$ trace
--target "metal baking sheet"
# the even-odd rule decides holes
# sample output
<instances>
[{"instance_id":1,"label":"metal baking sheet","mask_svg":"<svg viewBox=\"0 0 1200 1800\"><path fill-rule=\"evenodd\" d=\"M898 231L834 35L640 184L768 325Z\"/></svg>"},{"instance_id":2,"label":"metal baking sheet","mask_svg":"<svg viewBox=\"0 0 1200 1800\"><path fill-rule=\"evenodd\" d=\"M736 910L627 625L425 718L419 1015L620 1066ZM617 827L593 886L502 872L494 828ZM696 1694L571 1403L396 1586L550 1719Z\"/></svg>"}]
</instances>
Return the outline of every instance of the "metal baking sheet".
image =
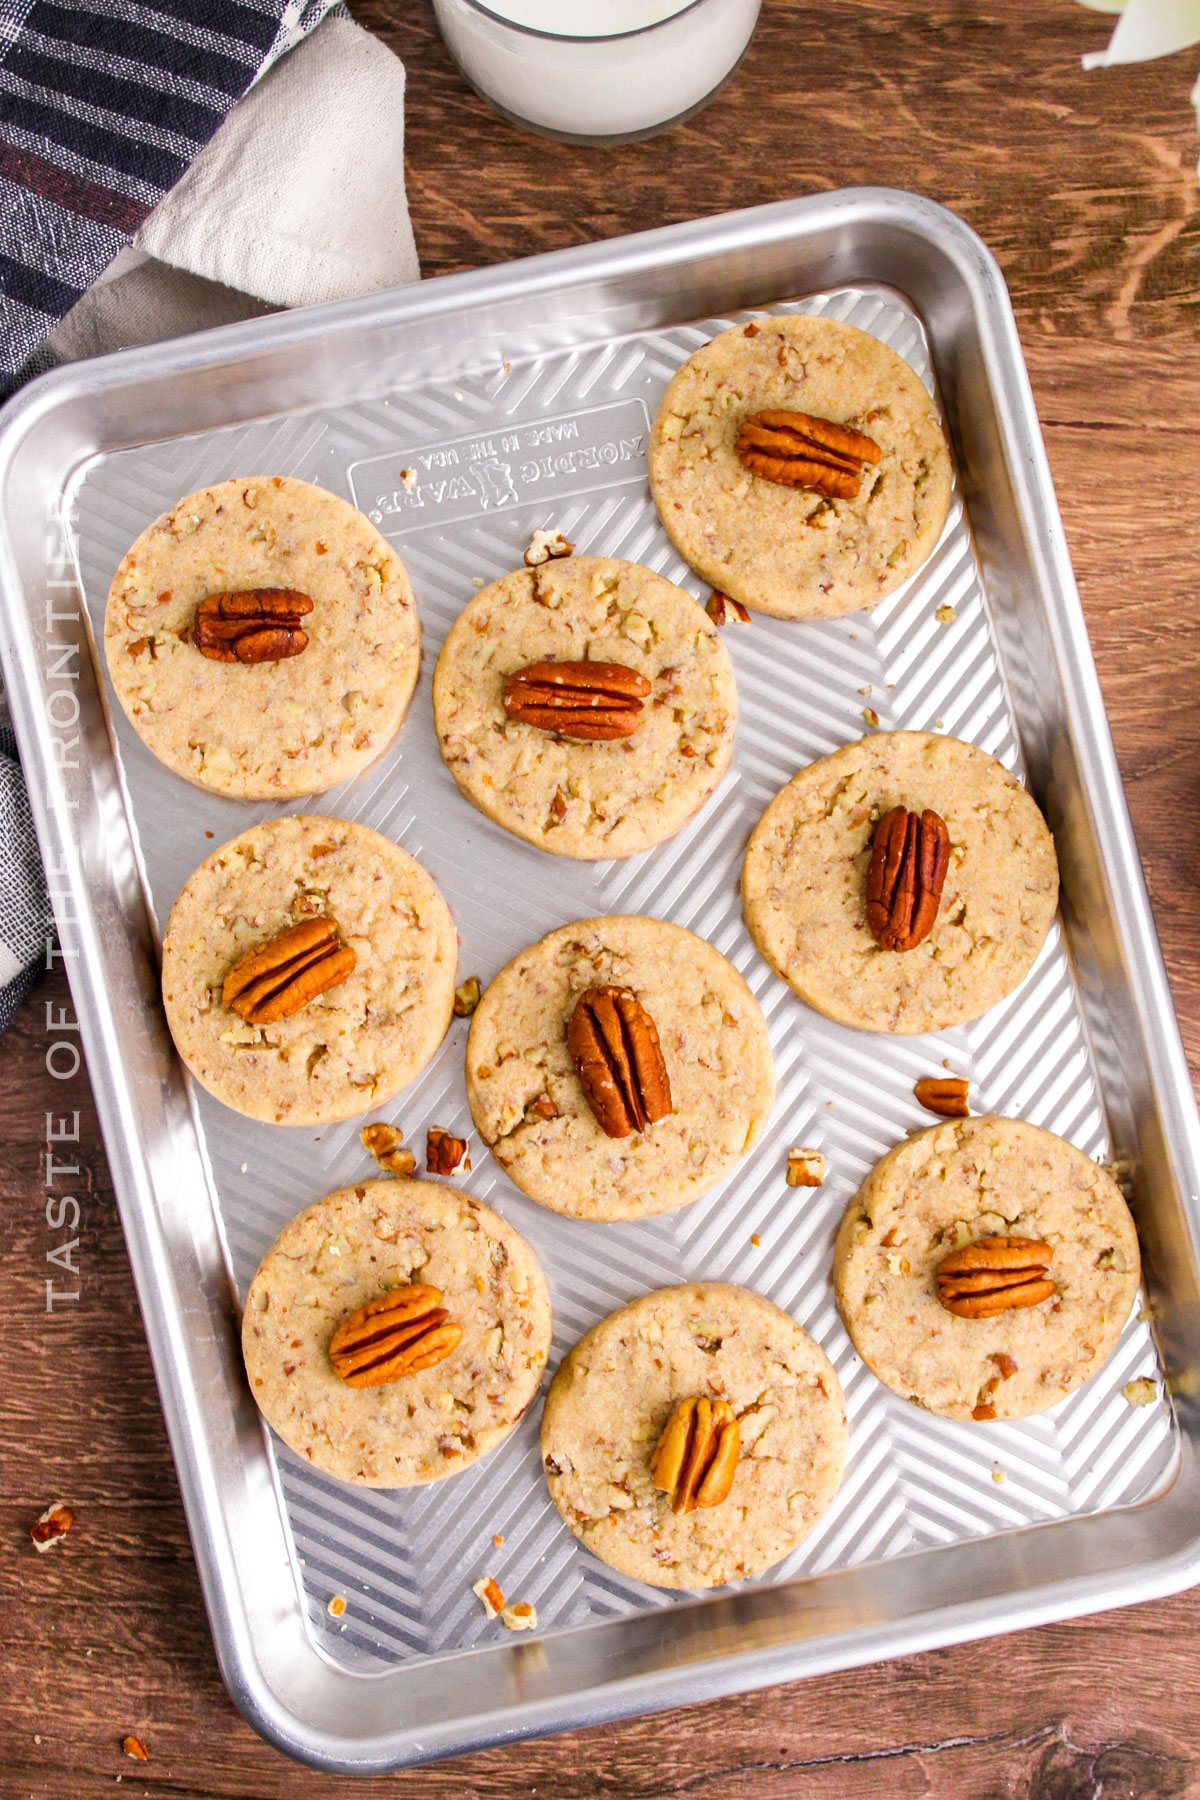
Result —
<instances>
[{"instance_id":1,"label":"metal baking sheet","mask_svg":"<svg viewBox=\"0 0 1200 1800\"><path fill-rule=\"evenodd\" d=\"M371 1768L1102 1605L1195 1579L1195 1525L1174 1518L1194 1477L1196 1120L1000 275L967 229L929 202L867 191L756 211L125 356L49 378L13 407L2 431L5 639L85 1037L225 1677L254 1723L296 1754L340 1768ZM552 1288L557 1359L599 1317L646 1288L702 1276L737 1281L770 1295L826 1347L847 1391L852 1453L838 1499L801 1547L769 1574L703 1599L655 1591L617 1575L575 1543L547 1499L537 1453L537 1408L497 1452L461 1475L411 1493L358 1490L323 1477L263 1431L240 1379L235 1302L280 1226L313 1197L374 1170L358 1143L358 1124L287 1131L243 1120L185 1081L164 1037L154 994L154 944L183 881L216 843L283 809L337 813L380 829L421 859L449 899L461 935L460 972L486 980L521 947L564 920L620 910L673 919L713 941L747 977L769 1020L780 1085L770 1130L741 1167L689 1209L635 1224L590 1226L549 1214L520 1195L472 1134L462 1085L463 1022L416 1084L382 1110L418 1151L431 1122L473 1137L469 1189L499 1208L537 1247ZM518 564L533 528L561 528L580 550L640 561L706 597L659 527L645 480L648 424L673 369L721 327L761 310L792 309L845 319L891 343L941 397L961 476L947 530L926 569L878 608L838 621L727 626L742 708L734 764L710 805L670 844L629 861L578 865L517 844L459 797L433 741L429 683L442 636L476 588ZM230 802L182 785L141 747L99 673L73 682L86 758L64 748L63 642L100 635L106 589L120 556L148 521L196 486L242 473L298 475L354 499L398 548L414 580L423 630L422 679L398 740L360 779L291 809ZM886 1392L856 1358L833 1305L829 1260L838 1218L868 1168L908 1130L928 1123L911 1085L945 1060L971 1078L973 1106L1031 1120L1118 1164L1133 1187L1168 1384L1143 1304L1104 1369L1076 1395L1037 1419L975 1428L935 1419ZM737 885L744 840L768 800L799 766L872 728L941 730L973 741L1029 780L1057 831L1065 914L1021 990L972 1026L893 1041L822 1021L769 973L742 926ZM517 1643L484 1617L470 1584L486 1571L539 1611L538 1637ZM22 561L16 500L23 477L39 497L52 586ZM822 1146L830 1176L817 1192L784 1187L788 1146ZM1134 1409L1121 1389L1145 1374L1161 1399Z\"/></svg>"}]
</instances>

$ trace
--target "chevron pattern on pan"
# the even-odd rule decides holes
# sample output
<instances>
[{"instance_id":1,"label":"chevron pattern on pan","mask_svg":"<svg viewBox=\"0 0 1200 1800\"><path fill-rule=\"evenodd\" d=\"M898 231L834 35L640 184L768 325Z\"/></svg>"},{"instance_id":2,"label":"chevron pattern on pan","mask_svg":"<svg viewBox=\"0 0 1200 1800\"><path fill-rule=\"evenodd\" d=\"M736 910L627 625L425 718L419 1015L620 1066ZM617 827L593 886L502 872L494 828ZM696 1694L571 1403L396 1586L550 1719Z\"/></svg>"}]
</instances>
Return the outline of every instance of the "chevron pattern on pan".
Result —
<instances>
[{"instance_id":1,"label":"chevron pattern on pan","mask_svg":"<svg viewBox=\"0 0 1200 1800\"><path fill-rule=\"evenodd\" d=\"M500 506L452 524L386 517L420 598L422 677L399 738L361 778L305 806L371 824L421 858L450 901L462 941L460 972L487 980L524 945L564 921L614 910L674 919L711 940L745 976L763 1008L776 1056L779 1098L763 1138L739 1168L689 1209L632 1224L593 1227L551 1214L522 1197L474 1136L462 1086L465 1022L455 1022L437 1058L409 1089L368 1116L392 1120L420 1158L429 1123L467 1135L474 1167L459 1182L496 1207L537 1246L553 1296L555 1323L551 1368L590 1325L636 1293L701 1276L742 1282L772 1297L822 1342L844 1383L851 1428L850 1463L834 1506L766 1583L990 1535L1144 1498L1168 1481L1178 1447L1167 1407L1130 1408L1120 1390L1136 1374L1160 1377L1148 1324L1135 1315L1107 1367L1081 1392L1037 1420L975 1427L937 1420L888 1393L862 1365L835 1311L829 1275L833 1238L846 1203L877 1158L929 1119L913 1098L913 1081L947 1064L971 1080L974 1105L1033 1120L1100 1157L1107 1149L1102 1092L1066 951L1057 928L1024 986L979 1022L952 1032L889 1041L848 1030L811 1014L754 953L741 920L738 880L744 843L764 805L796 769L864 733L870 708L885 728L944 730L974 741L1019 774L1023 763L997 636L959 500L927 568L871 612L828 622L730 624L724 636L737 670L740 716L735 762L710 805L668 845L624 863L572 864L516 843L463 802L435 749L429 696L433 663L447 629L478 587L517 566L533 528L560 528L584 551L638 560L707 599L658 526L640 462L590 489ZM276 1441L270 1449L313 1638L334 1661L358 1671L506 1641L469 1590L482 1573L538 1607L542 1629L553 1631L678 1603L598 1564L566 1532L549 1504L540 1472L537 1406L494 1455L451 1479L405 1493L351 1489L322 1476ZM421 446L599 418L604 407L652 413L675 367L729 319L592 341L585 321L555 327L557 348L543 352L532 330L450 377L420 370L403 347L359 383L372 398L127 450L91 463L70 497L69 521L94 632L100 635L107 584L126 547L149 520L192 488L239 473L291 473L366 503L371 481ZM277 1231L307 1201L376 1171L357 1140L361 1121L289 1133L243 1121L200 1093L194 1100L230 1265L240 1292ZM141 747L116 708L112 723L149 903L160 922L196 864L217 844L281 808L241 805L181 787ZM892 344L932 386L928 349L918 320L890 292L856 288L787 307L847 319ZM820 1190L787 1189L783 1171L793 1143L823 1148L830 1174ZM341 1621L326 1612L335 1592L349 1602Z\"/></svg>"}]
</instances>

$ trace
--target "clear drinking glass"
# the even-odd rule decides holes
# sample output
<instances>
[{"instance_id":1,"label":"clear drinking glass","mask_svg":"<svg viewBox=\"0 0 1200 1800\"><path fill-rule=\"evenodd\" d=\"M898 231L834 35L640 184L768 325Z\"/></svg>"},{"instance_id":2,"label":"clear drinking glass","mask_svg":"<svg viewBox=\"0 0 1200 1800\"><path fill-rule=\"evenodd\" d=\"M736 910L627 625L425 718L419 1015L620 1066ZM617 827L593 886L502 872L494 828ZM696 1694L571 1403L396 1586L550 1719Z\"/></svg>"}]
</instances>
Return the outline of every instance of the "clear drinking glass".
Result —
<instances>
[{"instance_id":1,"label":"clear drinking glass","mask_svg":"<svg viewBox=\"0 0 1200 1800\"><path fill-rule=\"evenodd\" d=\"M498 15L506 10L532 12L527 0L434 0L434 10L445 41L464 78L505 117L547 136L570 142L596 143L630 141L654 135L700 110L733 74L753 35L762 0L689 0L668 17L628 29L605 31L605 0L565 0L549 14L571 19L576 29L569 33L539 29ZM659 10L671 0L647 0L646 11Z\"/></svg>"}]
</instances>

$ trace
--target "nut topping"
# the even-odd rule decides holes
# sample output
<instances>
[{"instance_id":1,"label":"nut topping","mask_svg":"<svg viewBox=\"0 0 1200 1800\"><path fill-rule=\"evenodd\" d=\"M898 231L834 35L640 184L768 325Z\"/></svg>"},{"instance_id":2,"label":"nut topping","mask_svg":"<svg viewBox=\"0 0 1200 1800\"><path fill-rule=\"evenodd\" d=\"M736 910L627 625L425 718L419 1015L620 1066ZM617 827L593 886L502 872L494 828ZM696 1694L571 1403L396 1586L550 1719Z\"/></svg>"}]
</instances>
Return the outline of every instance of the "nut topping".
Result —
<instances>
[{"instance_id":1,"label":"nut topping","mask_svg":"<svg viewBox=\"0 0 1200 1800\"><path fill-rule=\"evenodd\" d=\"M908 951L927 938L936 920L949 860L950 841L946 825L937 813L927 808L919 815L898 805L883 816L876 827L866 879L866 911L868 924L875 941L885 950Z\"/></svg>"},{"instance_id":2,"label":"nut topping","mask_svg":"<svg viewBox=\"0 0 1200 1800\"><path fill-rule=\"evenodd\" d=\"M739 623L749 624L751 620L749 611L744 604L719 590L713 589L705 608L708 615L718 627L725 625L730 612Z\"/></svg>"},{"instance_id":3,"label":"nut topping","mask_svg":"<svg viewBox=\"0 0 1200 1800\"><path fill-rule=\"evenodd\" d=\"M735 444L736 455L753 474L787 487L810 489L829 498L852 500L860 493L863 464L878 465L883 451L871 438L853 428L804 413L781 410L768 410L749 416L741 426Z\"/></svg>"},{"instance_id":4,"label":"nut topping","mask_svg":"<svg viewBox=\"0 0 1200 1800\"><path fill-rule=\"evenodd\" d=\"M380 1167L395 1175L406 1177L412 1174L415 1168L415 1155L402 1147L402 1133L389 1123L379 1121L363 1126L360 1131L360 1141L375 1159Z\"/></svg>"},{"instance_id":5,"label":"nut topping","mask_svg":"<svg viewBox=\"0 0 1200 1800\"><path fill-rule=\"evenodd\" d=\"M199 602L193 619L191 635L195 647L212 660L253 664L278 661L300 654L310 641L297 622L314 609L310 596L295 590L266 588L210 595Z\"/></svg>"},{"instance_id":6,"label":"nut topping","mask_svg":"<svg viewBox=\"0 0 1200 1800\"><path fill-rule=\"evenodd\" d=\"M629 737L636 730L645 699L652 692L649 680L624 664L580 660L536 662L512 674L503 685L502 704L509 718L573 739L609 741Z\"/></svg>"},{"instance_id":7,"label":"nut topping","mask_svg":"<svg viewBox=\"0 0 1200 1800\"><path fill-rule=\"evenodd\" d=\"M463 1337L461 1327L449 1321L448 1312L441 1306L442 1294L436 1287L414 1283L403 1285L363 1305L339 1326L329 1345L329 1355L337 1375L353 1388L380 1385L433 1366L449 1355Z\"/></svg>"},{"instance_id":8,"label":"nut topping","mask_svg":"<svg viewBox=\"0 0 1200 1800\"><path fill-rule=\"evenodd\" d=\"M913 1093L920 1105L932 1112L944 1117L967 1117L969 1110L968 1102L969 1084L967 1079L954 1077L922 1077L915 1083Z\"/></svg>"},{"instance_id":9,"label":"nut topping","mask_svg":"<svg viewBox=\"0 0 1200 1800\"><path fill-rule=\"evenodd\" d=\"M1008 1310L1035 1306L1056 1292L1056 1283L1048 1274L1053 1249L1045 1242L1022 1237L997 1236L984 1238L950 1252L937 1266L935 1277L938 1298L943 1307L954 1315L971 1319L988 1318Z\"/></svg>"},{"instance_id":10,"label":"nut topping","mask_svg":"<svg viewBox=\"0 0 1200 1800\"><path fill-rule=\"evenodd\" d=\"M574 1060L586 1100L601 1129L610 1137L623 1138L672 1113L670 1084L654 1021L630 989L604 985L586 990L577 1001L567 1028L567 1047Z\"/></svg>"},{"instance_id":11,"label":"nut topping","mask_svg":"<svg viewBox=\"0 0 1200 1800\"><path fill-rule=\"evenodd\" d=\"M825 1155L818 1149L803 1147L793 1147L788 1154L785 1180L788 1187L818 1187L823 1184L827 1167Z\"/></svg>"},{"instance_id":12,"label":"nut topping","mask_svg":"<svg viewBox=\"0 0 1200 1800\"><path fill-rule=\"evenodd\" d=\"M304 921L288 928L239 959L226 974L222 989L222 1003L250 1024L269 1024L297 1013L314 998L344 981L355 968L357 959L354 949L342 942L336 921L327 916Z\"/></svg>"},{"instance_id":13,"label":"nut topping","mask_svg":"<svg viewBox=\"0 0 1200 1800\"><path fill-rule=\"evenodd\" d=\"M466 1156L467 1140L452 1134L444 1128L433 1126L427 1129L426 1144L426 1165L428 1173L440 1176L449 1176L455 1172ZM470 1171L470 1160L464 1164L464 1171Z\"/></svg>"},{"instance_id":14,"label":"nut topping","mask_svg":"<svg viewBox=\"0 0 1200 1800\"><path fill-rule=\"evenodd\" d=\"M728 1401L690 1398L678 1403L665 1427L650 1460L650 1473L657 1488L671 1495L671 1510L678 1515L723 1503L731 1491L740 1453L740 1436L737 1418Z\"/></svg>"},{"instance_id":15,"label":"nut topping","mask_svg":"<svg viewBox=\"0 0 1200 1800\"><path fill-rule=\"evenodd\" d=\"M63 1539L75 1523L74 1511L62 1501L56 1501L46 1508L30 1528L30 1535L35 1548L40 1553L47 1552Z\"/></svg>"}]
</instances>

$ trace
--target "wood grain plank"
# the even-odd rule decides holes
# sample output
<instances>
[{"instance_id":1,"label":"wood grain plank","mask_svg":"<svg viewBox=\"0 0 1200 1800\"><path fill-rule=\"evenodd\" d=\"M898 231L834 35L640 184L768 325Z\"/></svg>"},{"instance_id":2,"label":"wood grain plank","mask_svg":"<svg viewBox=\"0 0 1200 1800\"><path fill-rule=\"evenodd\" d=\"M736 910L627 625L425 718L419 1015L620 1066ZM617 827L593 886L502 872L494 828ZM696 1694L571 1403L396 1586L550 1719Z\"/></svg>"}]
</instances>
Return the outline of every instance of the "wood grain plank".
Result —
<instances>
[{"instance_id":1,"label":"wood grain plank","mask_svg":"<svg viewBox=\"0 0 1200 1800\"><path fill-rule=\"evenodd\" d=\"M427 275L799 193L867 180L925 189L963 214L997 250L1010 284L1193 1076L1200 1074L1200 780L1195 711L1200 694L1200 275L1189 59L1085 76L1078 56L1103 41L1109 22L1063 0L766 2L759 36L736 82L694 123L651 144L596 151L543 143L497 120L458 80L423 1L354 0L354 14L401 51L409 70L407 187ZM288 1764L237 1718L218 1677L86 1076L59 1082L46 1069L45 1005L70 1005L57 973L28 1002L0 1048L0 1233L6 1276L6 1331L0 1339L0 1428L5 1446L0 1512L0 1592L9 1638L0 1695L0 1796L79 1800L113 1792L234 1800L335 1800L348 1783ZM656 1800L860 1800L885 1794L965 1800L1147 1800L1200 1793L1200 1719L1188 1701L1200 1677L1200 1594L1165 1602L359 1783L354 1790L441 1799ZM80 1111L79 1174L55 1188L80 1200L79 1299L45 1314L46 1254L66 1237L45 1222L44 1115ZM26 1534L38 1511L59 1495L78 1504L79 1525L60 1548L38 1558ZM142 1770L119 1753L126 1730L145 1737L153 1760Z\"/></svg>"}]
</instances>

